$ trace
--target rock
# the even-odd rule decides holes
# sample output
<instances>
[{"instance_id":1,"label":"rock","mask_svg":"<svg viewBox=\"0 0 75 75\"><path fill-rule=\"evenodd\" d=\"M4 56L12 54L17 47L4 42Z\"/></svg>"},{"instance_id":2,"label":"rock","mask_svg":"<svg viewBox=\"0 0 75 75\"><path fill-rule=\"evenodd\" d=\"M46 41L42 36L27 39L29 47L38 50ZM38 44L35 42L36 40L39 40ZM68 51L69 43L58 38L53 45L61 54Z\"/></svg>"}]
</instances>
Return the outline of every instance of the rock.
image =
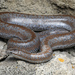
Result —
<instances>
[{"instance_id":1,"label":"rock","mask_svg":"<svg viewBox=\"0 0 75 75\"><path fill-rule=\"evenodd\" d=\"M16 59L12 57L8 57L5 61L0 63L0 75L2 74L3 75L75 75L75 58L66 52L62 52L56 51L53 53L53 58L49 61L45 63L37 64L32 64L22 60Z\"/></svg>"},{"instance_id":2,"label":"rock","mask_svg":"<svg viewBox=\"0 0 75 75\"><path fill-rule=\"evenodd\" d=\"M73 56L74 58L75 56L75 48L73 47L74 48L70 48L65 51L67 52Z\"/></svg>"},{"instance_id":3,"label":"rock","mask_svg":"<svg viewBox=\"0 0 75 75\"><path fill-rule=\"evenodd\" d=\"M75 9L75 0L50 0L51 2L62 8L66 8L64 7L68 8Z\"/></svg>"},{"instance_id":4,"label":"rock","mask_svg":"<svg viewBox=\"0 0 75 75\"><path fill-rule=\"evenodd\" d=\"M28 0L12 0L14 1L10 0L1 0L0 3L0 9L1 13L3 11L7 11L11 12L9 11L14 12L20 12L30 14L36 14L41 15L39 14L53 15L58 15L62 14L67 15L75 15L75 0L66 0L68 1L62 0L41 0L35 1L37 0L30 0L32 1Z\"/></svg>"},{"instance_id":5,"label":"rock","mask_svg":"<svg viewBox=\"0 0 75 75\"><path fill-rule=\"evenodd\" d=\"M52 4L54 9L60 14L63 13L61 14L68 15L73 15L74 17L75 13L75 0L50 0L49 2Z\"/></svg>"},{"instance_id":6,"label":"rock","mask_svg":"<svg viewBox=\"0 0 75 75\"><path fill-rule=\"evenodd\" d=\"M26 63L25 61L15 60L14 58L10 58L9 60L9 58L3 62L0 63L1 67L0 65L0 75L35 75L35 65L33 64ZM10 60L11 60L11 61L10 62Z\"/></svg>"},{"instance_id":7,"label":"rock","mask_svg":"<svg viewBox=\"0 0 75 75\"><path fill-rule=\"evenodd\" d=\"M37 71L36 69L36 75L44 75L42 74L47 75L74 75L75 73L74 69L75 69L75 68L72 68L74 66L75 66L75 65L74 65L71 64L71 60L74 60L69 58L73 57L66 52L54 52L54 56L55 54L54 58L52 58L49 62L39 65L36 66Z\"/></svg>"},{"instance_id":8,"label":"rock","mask_svg":"<svg viewBox=\"0 0 75 75\"><path fill-rule=\"evenodd\" d=\"M71 60L71 62L74 66L75 64L75 58L74 56Z\"/></svg>"},{"instance_id":9,"label":"rock","mask_svg":"<svg viewBox=\"0 0 75 75\"><path fill-rule=\"evenodd\" d=\"M7 57L8 55L6 52L6 47L7 49L6 44L7 43L0 41L0 60L1 60Z\"/></svg>"}]
</instances>

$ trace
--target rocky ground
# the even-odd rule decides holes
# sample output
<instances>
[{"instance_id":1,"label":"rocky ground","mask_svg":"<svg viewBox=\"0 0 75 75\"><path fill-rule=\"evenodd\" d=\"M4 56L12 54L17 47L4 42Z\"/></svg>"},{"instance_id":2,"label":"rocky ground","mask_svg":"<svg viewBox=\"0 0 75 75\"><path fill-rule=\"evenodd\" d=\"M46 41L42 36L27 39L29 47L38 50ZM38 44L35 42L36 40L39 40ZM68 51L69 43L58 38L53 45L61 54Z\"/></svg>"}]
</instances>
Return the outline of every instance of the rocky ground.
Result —
<instances>
[{"instance_id":1,"label":"rocky ground","mask_svg":"<svg viewBox=\"0 0 75 75\"><path fill-rule=\"evenodd\" d=\"M7 48L7 46L5 42L1 41L0 44L0 75L75 75L75 48L66 49L62 51L58 50L53 52L53 58L49 61L45 63L37 64L32 64L25 61L20 60L10 57L8 57L8 56L5 52ZM62 15L60 14L67 15L71 15L75 16L75 0L0 0L0 12L4 11L11 12L9 11L15 12L19 12L31 14L36 14L40 15L38 14L55 15Z\"/></svg>"},{"instance_id":2,"label":"rocky ground","mask_svg":"<svg viewBox=\"0 0 75 75\"><path fill-rule=\"evenodd\" d=\"M0 0L0 11L10 11L19 12L33 14L47 14L52 15L59 14L57 15L61 14L70 15L75 15L75 0Z\"/></svg>"}]
</instances>

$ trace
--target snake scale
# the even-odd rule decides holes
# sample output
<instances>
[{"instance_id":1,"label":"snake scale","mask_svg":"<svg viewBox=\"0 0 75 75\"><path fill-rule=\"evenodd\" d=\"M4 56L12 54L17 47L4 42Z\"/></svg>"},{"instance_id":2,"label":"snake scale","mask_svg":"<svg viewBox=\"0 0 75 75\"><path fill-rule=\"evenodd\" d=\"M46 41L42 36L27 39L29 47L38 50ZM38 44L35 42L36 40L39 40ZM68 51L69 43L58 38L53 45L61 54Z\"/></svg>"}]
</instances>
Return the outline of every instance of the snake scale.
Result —
<instances>
[{"instance_id":1,"label":"snake scale","mask_svg":"<svg viewBox=\"0 0 75 75\"><path fill-rule=\"evenodd\" d=\"M7 39L9 39L7 45L7 51L6 51L8 54L13 56L17 58L25 60L31 63L40 63L45 62L51 59L52 57L53 50L66 48L70 47L75 46L75 18L74 16L64 15L34 15L21 13L13 12L0 12L0 37ZM38 51L39 49L39 53Z\"/></svg>"}]
</instances>

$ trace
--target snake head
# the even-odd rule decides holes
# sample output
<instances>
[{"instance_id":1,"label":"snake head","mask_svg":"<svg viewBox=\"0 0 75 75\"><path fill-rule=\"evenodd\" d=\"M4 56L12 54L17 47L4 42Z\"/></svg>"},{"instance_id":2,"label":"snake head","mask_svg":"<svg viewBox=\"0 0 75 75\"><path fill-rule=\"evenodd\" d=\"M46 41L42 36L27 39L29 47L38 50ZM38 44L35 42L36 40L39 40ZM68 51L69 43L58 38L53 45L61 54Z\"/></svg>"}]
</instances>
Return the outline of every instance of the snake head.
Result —
<instances>
[{"instance_id":1,"label":"snake head","mask_svg":"<svg viewBox=\"0 0 75 75\"><path fill-rule=\"evenodd\" d=\"M8 48L10 49L7 49L6 53L9 55L16 54L18 54L18 49Z\"/></svg>"}]
</instances>

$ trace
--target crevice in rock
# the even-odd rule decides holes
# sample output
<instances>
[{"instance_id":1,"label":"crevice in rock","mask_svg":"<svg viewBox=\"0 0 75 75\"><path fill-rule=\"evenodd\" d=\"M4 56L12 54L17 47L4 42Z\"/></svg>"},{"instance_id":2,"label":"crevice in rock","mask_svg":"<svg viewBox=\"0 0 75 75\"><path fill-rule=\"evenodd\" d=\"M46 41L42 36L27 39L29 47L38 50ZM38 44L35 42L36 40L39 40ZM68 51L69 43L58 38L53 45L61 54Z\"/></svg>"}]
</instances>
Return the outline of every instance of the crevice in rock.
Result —
<instances>
[{"instance_id":1,"label":"crevice in rock","mask_svg":"<svg viewBox=\"0 0 75 75\"><path fill-rule=\"evenodd\" d=\"M74 14L75 10L75 9L73 9L69 7L64 6L63 8L54 3L52 3L53 8L59 13L61 12L62 14L69 15L73 15ZM69 13L70 11L71 13ZM73 13L72 13L72 12L73 12Z\"/></svg>"},{"instance_id":2,"label":"crevice in rock","mask_svg":"<svg viewBox=\"0 0 75 75\"><path fill-rule=\"evenodd\" d=\"M73 9L69 7L64 6L63 8L54 3L51 4L55 6L59 9L63 9L61 10L68 9L72 11L74 11L75 9Z\"/></svg>"},{"instance_id":3,"label":"crevice in rock","mask_svg":"<svg viewBox=\"0 0 75 75\"><path fill-rule=\"evenodd\" d=\"M0 7L0 11L2 9L8 9L5 7Z\"/></svg>"}]
</instances>

